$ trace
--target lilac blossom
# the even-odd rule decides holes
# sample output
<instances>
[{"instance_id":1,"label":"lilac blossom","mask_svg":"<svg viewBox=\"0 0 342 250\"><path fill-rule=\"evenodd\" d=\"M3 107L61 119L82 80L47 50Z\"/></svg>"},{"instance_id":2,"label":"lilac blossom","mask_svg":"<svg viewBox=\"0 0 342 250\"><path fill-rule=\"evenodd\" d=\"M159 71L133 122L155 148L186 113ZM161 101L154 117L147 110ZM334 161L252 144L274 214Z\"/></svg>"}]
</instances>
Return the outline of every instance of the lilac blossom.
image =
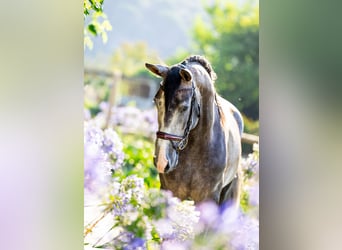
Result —
<instances>
[{"instance_id":1,"label":"lilac blossom","mask_svg":"<svg viewBox=\"0 0 342 250\"><path fill-rule=\"evenodd\" d=\"M107 160L107 156L94 144L88 144L84 146L84 185L86 190L92 192L98 191L102 187L107 185L110 179L110 165Z\"/></svg>"},{"instance_id":2,"label":"lilac blossom","mask_svg":"<svg viewBox=\"0 0 342 250\"><path fill-rule=\"evenodd\" d=\"M107 153L110 159L111 159L112 169L114 171L118 169L122 166L124 159L123 146L121 141L119 137L116 132L113 129L109 128L104 131L104 136L102 144L102 150L106 153Z\"/></svg>"},{"instance_id":3,"label":"lilac blossom","mask_svg":"<svg viewBox=\"0 0 342 250\"><path fill-rule=\"evenodd\" d=\"M131 106L127 106L123 107L112 107L110 115L109 126L114 127L120 128L123 132L127 132L145 135L145 136L152 137L157 129L158 128L157 117L157 113L155 109L144 110L140 110L139 108ZM107 117L108 107L107 103L101 103L101 108L102 112L98 113L95 118L94 118L99 125L105 125Z\"/></svg>"},{"instance_id":4,"label":"lilac blossom","mask_svg":"<svg viewBox=\"0 0 342 250\"><path fill-rule=\"evenodd\" d=\"M146 246L146 240L145 240L141 238L133 238L130 243L123 247L123 250L142 250L147 249Z\"/></svg>"},{"instance_id":5,"label":"lilac blossom","mask_svg":"<svg viewBox=\"0 0 342 250\"><path fill-rule=\"evenodd\" d=\"M143 179L138 177L134 175L131 175L124 179L123 179L121 183L116 183L116 188L112 189L113 210L114 216L122 216L125 214L130 213L128 220L133 219L133 212L136 212L136 208L131 204L138 204L142 203L144 196L144 183Z\"/></svg>"},{"instance_id":6,"label":"lilac blossom","mask_svg":"<svg viewBox=\"0 0 342 250\"><path fill-rule=\"evenodd\" d=\"M259 171L259 167L258 154L255 152L248 155L247 158L242 158L241 164L242 168L242 170L247 174L247 178L248 177L255 175L258 175Z\"/></svg>"},{"instance_id":7,"label":"lilac blossom","mask_svg":"<svg viewBox=\"0 0 342 250\"><path fill-rule=\"evenodd\" d=\"M109 128L104 131L100 128L97 124L90 120L84 123L84 165L85 189L89 191L95 191L96 187L100 187L110 184L112 171L114 171L118 169L122 166L124 158L124 154L122 150L122 145L121 141L115 131Z\"/></svg>"},{"instance_id":8,"label":"lilac blossom","mask_svg":"<svg viewBox=\"0 0 342 250\"><path fill-rule=\"evenodd\" d=\"M188 250L189 248L188 244L184 242L167 241L164 241L161 245L161 250Z\"/></svg>"},{"instance_id":9,"label":"lilac blossom","mask_svg":"<svg viewBox=\"0 0 342 250\"><path fill-rule=\"evenodd\" d=\"M258 206L259 204L259 182L257 182L255 183L248 188L249 192L249 204L253 206Z\"/></svg>"},{"instance_id":10,"label":"lilac blossom","mask_svg":"<svg viewBox=\"0 0 342 250\"><path fill-rule=\"evenodd\" d=\"M109 180L110 171L110 164L108 161L108 156L103 152L101 148L103 137L103 133L101 129L95 126L90 123L86 122L84 126L84 181L85 189L89 191L93 192L107 184Z\"/></svg>"},{"instance_id":11,"label":"lilac blossom","mask_svg":"<svg viewBox=\"0 0 342 250\"><path fill-rule=\"evenodd\" d=\"M247 158L243 158L241 163L242 169L244 173L245 178L243 186L243 191L247 193L248 193L248 198L249 206L256 207L258 207L259 203L259 159L258 152L254 152L250 154L249 154Z\"/></svg>"},{"instance_id":12,"label":"lilac blossom","mask_svg":"<svg viewBox=\"0 0 342 250\"><path fill-rule=\"evenodd\" d=\"M258 249L259 229L259 224L258 220L252 217L247 214L242 213L241 211L234 208L229 207L224 210L221 216L222 222L218 227L218 231L225 233L229 236L229 243L233 249L245 250L243 249Z\"/></svg>"},{"instance_id":13,"label":"lilac blossom","mask_svg":"<svg viewBox=\"0 0 342 250\"><path fill-rule=\"evenodd\" d=\"M215 230L217 226L220 222L220 209L218 205L212 201L206 201L208 202L203 202L199 204L196 208L199 212L200 216L198 225L196 225L196 234L200 234L206 230Z\"/></svg>"},{"instance_id":14,"label":"lilac blossom","mask_svg":"<svg viewBox=\"0 0 342 250\"><path fill-rule=\"evenodd\" d=\"M195 230L194 229L199 220L199 212L195 210L195 207L193 201L181 201L176 198L172 198L169 200L169 204L166 210L166 220L164 219L160 220L156 222L157 227L156 228L161 237L165 240L178 241L184 241L193 238L195 234Z\"/></svg>"},{"instance_id":15,"label":"lilac blossom","mask_svg":"<svg viewBox=\"0 0 342 250\"><path fill-rule=\"evenodd\" d=\"M87 121L91 119L91 111L90 113L89 109L84 109L84 120Z\"/></svg>"}]
</instances>

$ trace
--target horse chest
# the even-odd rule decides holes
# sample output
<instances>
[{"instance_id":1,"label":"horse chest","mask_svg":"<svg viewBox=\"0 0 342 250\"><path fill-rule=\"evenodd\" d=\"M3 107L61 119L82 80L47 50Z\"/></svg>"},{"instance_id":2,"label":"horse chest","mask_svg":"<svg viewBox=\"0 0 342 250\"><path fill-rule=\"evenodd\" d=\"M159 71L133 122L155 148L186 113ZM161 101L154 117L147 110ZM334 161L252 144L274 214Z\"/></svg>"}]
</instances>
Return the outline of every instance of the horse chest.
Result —
<instances>
[{"instance_id":1,"label":"horse chest","mask_svg":"<svg viewBox=\"0 0 342 250\"><path fill-rule=\"evenodd\" d=\"M217 191L221 188L222 175L225 167L225 163L213 160L214 161L199 161L194 160L191 164L187 163L183 164L180 161L180 165L175 170L168 174L160 174L161 185L163 189L170 190L173 194L175 196L183 200L189 198L197 202L213 197Z\"/></svg>"}]
</instances>

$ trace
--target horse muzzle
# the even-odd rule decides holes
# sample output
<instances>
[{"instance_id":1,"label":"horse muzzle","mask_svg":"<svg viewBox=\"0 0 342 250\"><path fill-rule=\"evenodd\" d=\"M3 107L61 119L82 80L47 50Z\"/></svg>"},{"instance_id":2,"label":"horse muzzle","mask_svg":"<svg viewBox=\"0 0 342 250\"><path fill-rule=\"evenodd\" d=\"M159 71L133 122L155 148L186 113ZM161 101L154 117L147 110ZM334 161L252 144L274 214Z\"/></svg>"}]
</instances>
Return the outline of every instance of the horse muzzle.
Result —
<instances>
[{"instance_id":1,"label":"horse muzzle","mask_svg":"<svg viewBox=\"0 0 342 250\"><path fill-rule=\"evenodd\" d=\"M160 174L167 174L174 170L176 167L177 166L171 167L169 163L167 162L166 166L164 167L159 167L159 169L157 165L157 169Z\"/></svg>"},{"instance_id":2,"label":"horse muzzle","mask_svg":"<svg viewBox=\"0 0 342 250\"><path fill-rule=\"evenodd\" d=\"M172 149L173 150L170 150L166 151L167 146L164 142L160 147L156 156L154 160L154 163L156 167L158 172L164 174L164 173L168 173L175 169L177 164L178 164L178 155L176 151Z\"/></svg>"},{"instance_id":3,"label":"horse muzzle","mask_svg":"<svg viewBox=\"0 0 342 250\"><path fill-rule=\"evenodd\" d=\"M176 165L172 165L168 162L170 161L157 161L157 163L155 164L157 168L158 173L165 174L169 173L170 172L176 168Z\"/></svg>"}]
</instances>

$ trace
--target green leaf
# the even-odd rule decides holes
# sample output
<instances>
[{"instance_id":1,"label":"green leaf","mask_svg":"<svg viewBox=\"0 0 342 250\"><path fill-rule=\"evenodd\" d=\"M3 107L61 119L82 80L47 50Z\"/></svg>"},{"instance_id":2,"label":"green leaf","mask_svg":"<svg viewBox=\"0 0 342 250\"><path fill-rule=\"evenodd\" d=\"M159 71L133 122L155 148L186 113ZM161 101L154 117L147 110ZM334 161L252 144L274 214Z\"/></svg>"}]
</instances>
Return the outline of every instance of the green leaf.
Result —
<instances>
[{"instance_id":1,"label":"green leaf","mask_svg":"<svg viewBox=\"0 0 342 250\"><path fill-rule=\"evenodd\" d=\"M88 26L88 30L94 35L96 36L97 34L96 26L93 24L89 24Z\"/></svg>"}]
</instances>

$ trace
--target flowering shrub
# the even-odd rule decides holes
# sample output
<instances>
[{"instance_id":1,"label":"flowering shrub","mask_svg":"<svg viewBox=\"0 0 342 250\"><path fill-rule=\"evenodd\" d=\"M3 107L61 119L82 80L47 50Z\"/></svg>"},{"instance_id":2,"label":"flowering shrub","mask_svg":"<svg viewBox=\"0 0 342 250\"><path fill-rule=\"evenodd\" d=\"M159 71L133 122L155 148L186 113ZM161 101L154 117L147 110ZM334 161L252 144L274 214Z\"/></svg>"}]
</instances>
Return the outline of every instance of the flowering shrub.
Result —
<instances>
[{"instance_id":1,"label":"flowering shrub","mask_svg":"<svg viewBox=\"0 0 342 250\"><path fill-rule=\"evenodd\" d=\"M251 154L242 161L244 177L242 211L230 208L229 204L220 207L210 201L200 204L196 207L192 201L181 201L173 196L170 192L159 190L159 183L158 176L152 163L153 143L144 137L128 136L120 136L112 128L102 129L104 113L99 113L97 117L91 118L86 111L86 119L84 127L84 171L85 207L84 212L85 218L84 239L85 249L99 248L108 249L173 249L258 249L258 234L259 230L258 211L258 174L259 168L257 152ZM141 118L145 116L141 113L135 117ZM114 121L121 120L115 116ZM135 124L139 124L136 119Z\"/></svg>"},{"instance_id":2,"label":"flowering shrub","mask_svg":"<svg viewBox=\"0 0 342 250\"><path fill-rule=\"evenodd\" d=\"M84 176L85 188L88 191L94 191L100 187L105 185L111 180L110 176L111 172L116 170L120 168L122 164L124 159L124 155L122 151L122 145L121 141L116 133L111 129L103 130L97 126L94 122L90 121L85 123L84 128L84 152L85 172Z\"/></svg>"},{"instance_id":3,"label":"flowering shrub","mask_svg":"<svg viewBox=\"0 0 342 250\"><path fill-rule=\"evenodd\" d=\"M110 109L110 119L108 125L110 127L116 127L120 131L124 133L129 133L137 135L142 135L146 137L153 138L154 135L158 128L157 117L157 113L155 109L141 110L134 106L130 106L118 107L115 106ZM101 111L94 118L97 124L101 124L102 125L106 123L108 112L108 103L104 102L99 104L99 108ZM89 117L89 113L87 110L87 117Z\"/></svg>"}]
</instances>

